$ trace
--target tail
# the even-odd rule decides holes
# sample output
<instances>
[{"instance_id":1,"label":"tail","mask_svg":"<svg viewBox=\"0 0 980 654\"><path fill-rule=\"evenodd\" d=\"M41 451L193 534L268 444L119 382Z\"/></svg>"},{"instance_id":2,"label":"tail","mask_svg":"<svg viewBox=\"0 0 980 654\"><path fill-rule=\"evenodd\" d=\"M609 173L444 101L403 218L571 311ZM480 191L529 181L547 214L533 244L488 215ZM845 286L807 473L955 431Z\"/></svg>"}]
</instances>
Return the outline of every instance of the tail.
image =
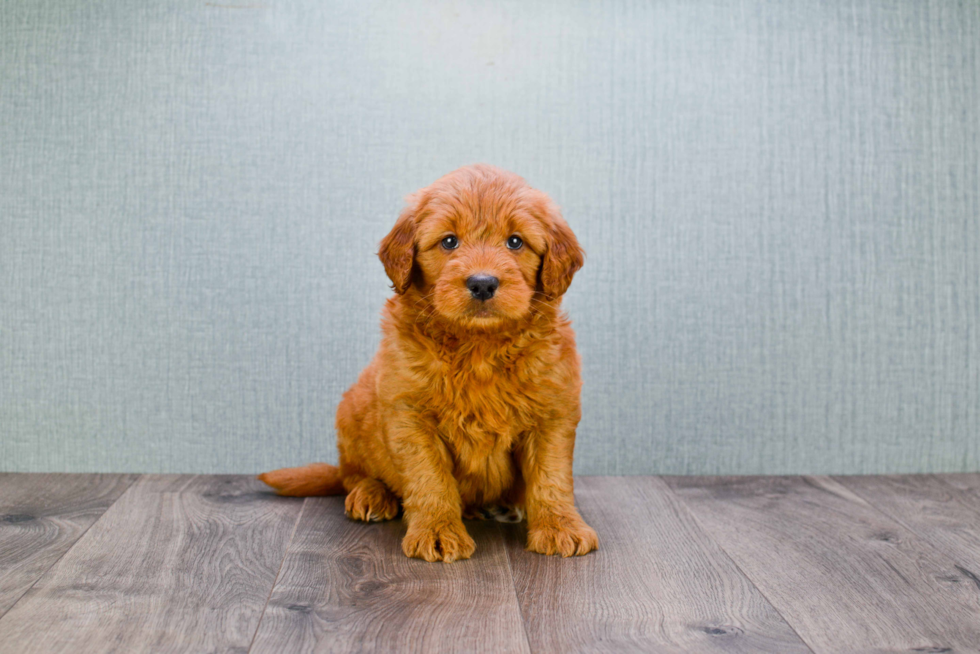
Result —
<instances>
[{"instance_id":1,"label":"tail","mask_svg":"<svg viewBox=\"0 0 980 654\"><path fill-rule=\"evenodd\" d=\"M346 493L340 474L340 469L336 466L323 463L313 463L302 467L286 468L260 474L257 478L276 490L279 495L297 497L341 495Z\"/></svg>"}]
</instances>

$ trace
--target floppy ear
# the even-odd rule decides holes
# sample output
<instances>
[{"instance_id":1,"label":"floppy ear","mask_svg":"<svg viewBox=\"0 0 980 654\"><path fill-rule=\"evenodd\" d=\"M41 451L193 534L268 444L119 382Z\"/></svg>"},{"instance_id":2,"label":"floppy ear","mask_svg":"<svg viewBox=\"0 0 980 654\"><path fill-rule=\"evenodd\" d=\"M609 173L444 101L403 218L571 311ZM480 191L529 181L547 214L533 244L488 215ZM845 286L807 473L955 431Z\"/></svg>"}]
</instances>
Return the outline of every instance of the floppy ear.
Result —
<instances>
[{"instance_id":1,"label":"floppy ear","mask_svg":"<svg viewBox=\"0 0 980 654\"><path fill-rule=\"evenodd\" d=\"M544 256L542 265L540 278L543 292L549 297L554 298L561 296L568 288L575 273L583 266L585 253L579 244L575 235L561 216L557 208L552 205L549 209L548 249Z\"/></svg>"},{"instance_id":2,"label":"floppy ear","mask_svg":"<svg viewBox=\"0 0 980 654\"><path fill-rule=\"evenodd\" d=\"M404 294L410 285L411 273L415 255L416 205L413 201L403 210L391 231L380 243L378 255L384 266L387 275L392 282L393 288L398 294Z\"/></svg>"}]
</instances>

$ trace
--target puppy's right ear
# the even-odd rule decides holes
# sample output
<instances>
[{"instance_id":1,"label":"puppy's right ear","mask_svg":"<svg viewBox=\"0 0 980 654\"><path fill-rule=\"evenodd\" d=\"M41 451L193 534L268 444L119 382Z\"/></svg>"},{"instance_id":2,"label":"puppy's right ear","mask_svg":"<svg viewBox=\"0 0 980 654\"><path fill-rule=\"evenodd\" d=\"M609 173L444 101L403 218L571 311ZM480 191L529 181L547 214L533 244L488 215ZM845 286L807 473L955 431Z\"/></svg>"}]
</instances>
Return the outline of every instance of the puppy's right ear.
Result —
<instances>
[{"instance_id":1,"label":"puppy's right ear","mask_svg":"<svg viewBox=\"0 0 980 654\"><path fill-rule=\"evenodd\" d=\"M380 243L378 255L385 268L386 274L392 282L393 288L398 294L405 294L411 282L411 275L415 254L415 239L417 203L414 198L409 198L409 206L403 210L391 231Z\"/></svg>"}]
</instances>

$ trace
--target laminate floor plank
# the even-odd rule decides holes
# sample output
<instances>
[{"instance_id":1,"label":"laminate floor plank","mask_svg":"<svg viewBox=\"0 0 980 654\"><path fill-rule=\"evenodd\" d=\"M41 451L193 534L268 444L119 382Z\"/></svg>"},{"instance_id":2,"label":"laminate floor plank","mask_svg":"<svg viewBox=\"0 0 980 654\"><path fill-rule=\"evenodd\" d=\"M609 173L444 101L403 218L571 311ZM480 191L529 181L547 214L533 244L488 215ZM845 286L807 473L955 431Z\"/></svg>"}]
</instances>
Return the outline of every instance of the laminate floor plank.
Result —
<instances>
[{"instance_id":1,"label":"laminate floor plank","mask_svg":"<svg viewBox=\"0 0 980 654\"><path fill-rule=\"evenodd\" d=\"M660 477L596 477L576 479L576 498L583 516L599 534L600 550L583 557L549 557L525 551L526 527L514 525L507 528L508 548L531 650L541 652L808 652L809 648L715 542L709 538Z\"/></svg>"},{"instance_id":2,"label":"laminate floor plank","mask_svg":"<svg viewBox=\"0 0 980 654\"><path fill-rule=\"evenodd\" d=\"M271 495L254 479L238 476L145 476L124 493L83 536L0 621L0 643L7 652L139 652L246 651L252 639L284 555L300 509L299 503Z\"/></svg>"},{"instance_id":3,"label":"laminate floor plank","mask_svg":"<svg viewBox=\"0 0 980 654\"><path fill-rule=\"evenodd\" d=\"M955 473L951 474L945 474L935 475L945 483L961 491L961 498L970 505L976 507L980 507L980 473Z\"/></svg>"},{"instance_id":4,"label":"laminate floor plank","mask_svg":"<svg viewBox=\"0 0 980 654\"><path fill-rule=\"evenodd\" d=\"M399 547L405 528L401 520L370 524L351 521L344 516L344 497L308 498L251 650L254 654L290 652L528 652L527 644L502 536L496 523L465 522L478 547L472 559L445 564L406 558Z\"/></svg>"},{"instance_id":5,"label":"laminate floor plank","mask_svg":"<svg viewBox=\"0 0 980 654\"><path fill-rule=\"evenodd\" d=\"M846 486L883 512L941 550L955 562L960 574L960 583L980 587L980 503L966 492L945 481L939 475L878 475L872 476L834 477L836 481Z\"/></svg>"},{"instance_id":6,"label":"laminate floor plank","mask_svg":"<svg viewBox=\"0 0 980 654\"><path fill-rule=\"evenodd\" d=\"M841 484L827 477L759 477L713 478L673 477L666 480L703 526L728 553L815 652L976 652L980 641L977 587L964 583L954 560Z\"/></svg>"},{"instance_id":7,"label":"laminate floor plank","mask_svg":"<svg viewBox=\"0 0 980 654\"><path fill-rule=\"evenodd\" d=\"M93 474L41 474L1 473L0 478L0 616L4 615L31 587L85 532L138 477L137 475Z\"/></svg>"}]
</instances>

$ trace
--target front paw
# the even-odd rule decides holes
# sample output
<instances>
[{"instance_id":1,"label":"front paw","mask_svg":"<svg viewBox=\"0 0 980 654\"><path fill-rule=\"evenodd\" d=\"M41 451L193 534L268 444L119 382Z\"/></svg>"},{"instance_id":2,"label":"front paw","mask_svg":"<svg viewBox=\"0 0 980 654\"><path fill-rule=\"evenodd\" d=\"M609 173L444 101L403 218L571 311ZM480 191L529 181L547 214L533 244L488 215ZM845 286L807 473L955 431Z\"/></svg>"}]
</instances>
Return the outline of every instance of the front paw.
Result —
<instances>
[{"instance_id":1,"label":"front paw","mask_svg":"<svg viewBox=\"0 0 980 654\"><path fill-rule=\"evenodd\" d=\"M453 521L434 522L425 522L421 524L410 524L406 535L402 543L402 549L406 556L414 558L420 558L430 562L440 561L447 562L469 558L475 550L475 543L468 533L459 518Z\"/></svg>"},{"instance_id":2,"label":"front paw","mask_svg":"<svg viewBox=\"0 0 980 654\"><path fill-rule=\"evenodd\" d=\"M564 557L583 555L598 548L598 538L596 532L580 518L549 517L538 521L529 529L527 543L527 550L548 555L558 554Z\"/></svg>"}]
</instances>

